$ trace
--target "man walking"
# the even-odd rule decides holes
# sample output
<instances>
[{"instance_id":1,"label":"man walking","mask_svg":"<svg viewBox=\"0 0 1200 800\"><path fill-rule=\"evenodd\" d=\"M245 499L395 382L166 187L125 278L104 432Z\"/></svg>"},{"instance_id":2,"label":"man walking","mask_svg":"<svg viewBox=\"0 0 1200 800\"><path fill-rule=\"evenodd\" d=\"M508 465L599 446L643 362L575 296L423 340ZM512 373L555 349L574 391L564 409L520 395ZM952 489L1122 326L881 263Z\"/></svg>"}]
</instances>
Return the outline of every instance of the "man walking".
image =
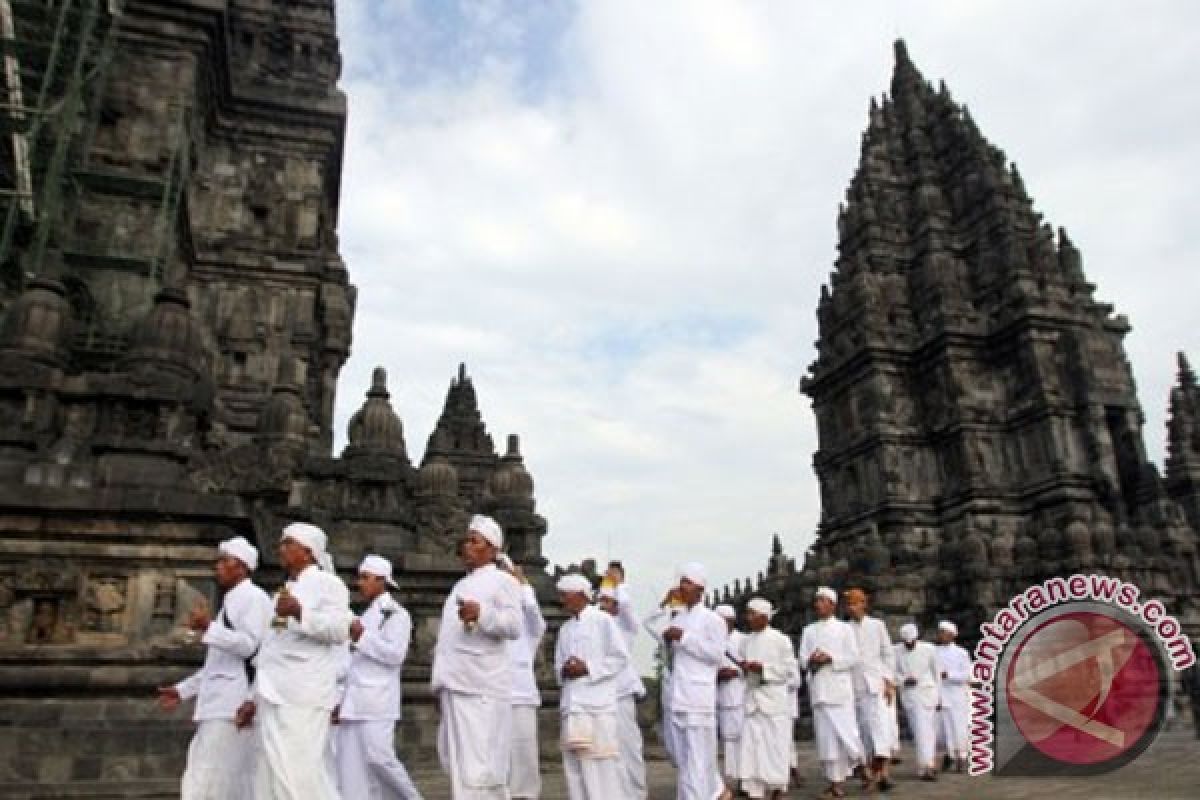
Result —
<instances>
[{"instance_id":1,"label":"man walking","mask_svg":"<svg viewBox=\"0 0 1200 800\"><path fill-rule=\"evenodd\" d=\"M352 654L345 682L345 691L337 711L336 757L339 788L345 800L376 798L398 798L402 800L421 800L421 796L394 750L395 725L401 714L401 669L406 658L411 638L412 626L409 613L392 598L387 588L398 588L392 579L392 563L377 555L367 555L359 566L358 590L368 606L361 617L351 622L349 632Z\"/></svg>"},{"instance_id":2,"label":"man walking","mask_svg":"<svg viewBox=\"0 0 1200 800\"><path fill-rule=\"evenodd\" d=\"M181 785L181 800L249 800L251 787L247 776L253 772L254 733L245 726L239 728L235 721L237 711L248 696L247 661L258 651L272 614L270 599L262 589L252 583L248 575L257 568L258 552L245 538L239 536L219 543L215 570L216 584L225 592L222 607L214 619L204 605L193 609L189 616L188 627L200 635L207 649L203 668L174 686L159 689L159 705L166 711L174 710L182 700L196 698L194 717L197 727L188 750L187 762Z\"/></svg>"}]
</instances>

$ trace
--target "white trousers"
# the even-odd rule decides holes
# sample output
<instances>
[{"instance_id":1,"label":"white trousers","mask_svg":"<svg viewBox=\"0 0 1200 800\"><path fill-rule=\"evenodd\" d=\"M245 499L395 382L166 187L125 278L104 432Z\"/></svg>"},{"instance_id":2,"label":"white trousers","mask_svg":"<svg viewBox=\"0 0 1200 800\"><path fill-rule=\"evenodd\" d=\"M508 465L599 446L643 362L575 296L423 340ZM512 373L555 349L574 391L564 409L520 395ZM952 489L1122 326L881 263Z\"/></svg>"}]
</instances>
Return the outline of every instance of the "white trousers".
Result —
<instances>
[{"instance_id":1,"label":"white trousers","mask_svg":"<svg viewBox=\"0 0 1200 800\"><path fill-rule=\"evenodd\" d=\"M181 800L250 800L256 747L254 729L239 731L232 720L211 719L199 721L188 749L187 764L181 780Z\"/></svg>"},{"instance_id":2,"label":"white trousers","mask_svg":"<svg viewBox=\"0 0 1200 800\"><path fill-rule=\"evenodd\" d=\"M327 748L330 737L330 711L326 709L275 705L259 700L257 713L260 749L255 775L254 800L341 800L333 776L328 769Z\"/></svg>"},{"instance_id":3,"label":"white trousers","mask_svg":"<svg viewBox=\"0 0 1200 800\"><path fill-rule=\"evenodd\" d=\"M618 699L617 708L617 730L622 778L622 792L619 796L631 800L645 800L648 795L643 749L643 739L638 721L636 699L634 695L627 695Z\"/></svg>"},{"instance_id":4,"label":"white trousers","mask_svg":"<svg viewBox=\"0 0 1200 800\"><path fill-rule=\"evenodd\" d=\"M741 708L718 708L718 729L719 739L722 746L722 772L725 778L736 782L740 773L739 765L740 761L741 742L745 721L745 709Z\"/></svg>"},{"instance_id":5,"label":"white trousers","mask_svg":"<svg viewBox=\"0 0 1200 800\"><path fill-rule=\"evenodd\" d=\"M936 708L928 707L914 698L911 703L907 699L904 704L907 722L914 740L918 773L935 768L936 738Z\"/></svg>"},{"instance_id":6,"label":"white trousers","mask_svg":"<svg viewBox=\"0 0 1200 800\"><path fill-rule=\"evenodd\" d=\"M715 713L682 712L672 711L670 721L677 759L677 800L716 800L725 790L717 764L717 737Z\"/></svg>"},{"instance_id":7,"label":"white trousers","mask_svg":"<svg viewBox=\"0 0 1200 800\"><path fill-rule=\"evenodd\" d=\"M856 718L862 742L866 755L871 758L891 758L897 744L893 740L895 714L892 705L888 703L883 693L873 694L864 692L856 695L855 704Z\"/></svg>"},{"instance_id":8,"label":"white trousers","mask_svg":"<svg viewBox=\"0 0 1200 800\"><path fill-rule=\"evenodd\" d=\"M942 707L938 714L941 730L940 738L944 744L945 750L955 758L966 759L968 751L968 737L970 717L969 710L969 698L965 689L961 693L956 692L949 702L943 702Z\"/></svg>"},{"instance_id":9,"label":"white trousers","mask_svg":"<svg viewBox=\"0 0 1200 800\"><path fill-rule=\"evenodd\" d=\"M769 792L777 790L786 791L790 776L793 722L790 714L771 716L758 713L746 715L741 742L741 770L739 776L743 788L751 798L762 798Z\"/></svg>"},{"instance_id":10,"label":"white trousers","mask_svg":"<svg viewBox=\"0 0 1200 800\"><path fill-rule=\"evenodd\" d=\"M863 762L863 750L852 703L839 704L817 704L813 708L816 748L827 780L833 783L840 783L848 777L854 768Z\"/></svg>"},{"instance_id":11,"label":"white trousers","mask_svg":"<svg viewBox=\"0 0 1200 800\"><path fill-rule=\"evenodd\" d=\"M439 762L451 781L452 800L510 800L507 784L512 750L512 706L508 700L443 690L439 693L441 713L438 735Z\"/></svg>"},{"instance_id":12,"label":"white trousers","mask_svg":"<svg viewBox=\"0 0 1200 800\"><path fill-rule=\"evenodd\" d=\"M561 719L564 736L563 756L564 774L568 797L572 800L605 800L629 797L625 793L625 778L620 753L618 716L615 712L601 713L577 713L570 716L584 725L591 734L591 743L585 751L566 746L566 732L570 729L566 714Z\"/></svg>"},{"instance_id":13,"label":"white trousers","mask_svg":"<svg viewBox=\"0 0 1200 800\"><path fill-rule=\"evenodd\" d=\"M420 794L404 766L397 757L394 748L395 720L342 720L336 728L336 759L339 790L345 800L380 800L397 798L401 800L422 800Z\"/></svg>"},{"instance_id":14,"label":"white trousers","mask_svg":"<svg viewBox=\"0 0 1200 800\"><path fill-rule=\"evenodd\" d=\"M512 752L508 785L510 796L516 800L535 800L540 797L542 787L540 774L537 706L519 705L512 707Z\"/></svg>"}]
</instances>

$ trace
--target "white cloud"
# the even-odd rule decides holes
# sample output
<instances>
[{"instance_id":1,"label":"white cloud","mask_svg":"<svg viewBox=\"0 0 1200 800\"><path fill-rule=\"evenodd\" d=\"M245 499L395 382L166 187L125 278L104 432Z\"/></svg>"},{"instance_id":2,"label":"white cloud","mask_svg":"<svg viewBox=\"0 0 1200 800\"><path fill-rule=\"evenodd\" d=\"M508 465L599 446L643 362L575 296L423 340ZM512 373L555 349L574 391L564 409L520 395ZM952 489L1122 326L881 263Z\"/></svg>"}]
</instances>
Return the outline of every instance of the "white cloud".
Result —
<instances>
[{"instance_id":1,"label":"white cloud","mask_svg":"<svg viewBox=\"0 0 1200 800\"><path fill-rule=\"evenodd\" d=\"M944 78L990 138L1015 159L1047 220L1071 230L1098 294L1134 322L1127 348L1138 378L1149 452L1161 461L1166 400L1177 348L1200 353L1193 315L1200 237L1194 227L1200 146L1190 132L1200 116L1200 99L1193 87L1200 6L1168 3L1136 16L1117 2L838 3L726 2L445 3L358 1L339 4L351 112L341 215L342 246L360 293L354 355L342 378L338 410L341 421L358 406L374 364L388 365L412 452L419 455L458 361L468 361L493 435L519 430L551 532L545 547L554 561L622 556L649 604L678 561L699 556L720 583L761 570L775 530L798 556L820 513L810 459L817 443L812 414L796 383L813 357L816 299L835 255L835 211L855 166L869 98L889 87L892 39L900 33L928 79Z\"/></svg>"}]
</instances>

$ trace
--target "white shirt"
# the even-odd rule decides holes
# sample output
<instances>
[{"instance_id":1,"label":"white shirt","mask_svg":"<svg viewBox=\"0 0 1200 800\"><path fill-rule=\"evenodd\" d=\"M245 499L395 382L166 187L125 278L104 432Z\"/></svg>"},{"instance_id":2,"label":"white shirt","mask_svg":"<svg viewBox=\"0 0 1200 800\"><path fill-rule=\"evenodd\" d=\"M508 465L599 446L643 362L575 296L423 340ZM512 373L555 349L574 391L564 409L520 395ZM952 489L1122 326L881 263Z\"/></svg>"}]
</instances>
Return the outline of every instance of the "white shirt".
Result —
<instances>
[{"instance_id":1,"label":"white shirt","mask_svg":"<svg viewBox=\"0 0 1200 800\"><path fill-rule=\"evenodd\" d=\"M673 712L706 713L716 714L716 673L725 660L724 653L728 630L725 620L712 610L698 603L689 609L682 610L670 623L683 631L682 637L670 645L672 666L670 707Z\"/></svg>"},{"instance_id":2,"label":"white shirt","mask_svg":"<svg viewBox=\"0 0 1200 800\"><path fill-rule=\"evenodd\" d=\"M337 678L339 654L347 638L351 618L348 589L337 576L309 564L295 579L287 582L288 591L302 605L301 621L289 617L285 628L269 627L256 661L255 694L263 700L275 704L332 710L337 702Z\"/></svg>"},{"instance_id":3,"label":"white shirt","mask_svg":"<svg viewBox=\"0 0 1200 800\"><path fill-rule=\"evenodd\" d=\"M630 590L626 584L620 584L615 590L617 605L617 615L615 619L624 641L626 649L630 656L627 664L618 679L618 697L634 696L639 699L645 695L646 691L632 656L634 645L639 628L638 620L632 602Z\"/></svg>"},{"instance_id":4,"label":"white shirt","mask_svg":"<svg viewBox=\"0 0 1200 800\"><path fill-rule=\"evenodd\" d=\"M854 632L848 623L831 616L809 624L803 629L799 653L800 667L809 671L808 689L812 705L837 705L853 703L853 672L859 660L857 642ZM809 659L818 649L832 657L832 662L822 665L809 665Z\"/></svg>"},{"instance_id":5,"label":"white shirt","mask_svg":"<svg viewBox=\"0 0 1200 800\"><path fill-rule=\"evenodd\" d=\"M197 721L212 719L233 719L238 708L249 696L246 662L259 648L274 611L269 596L247 578L225 593L221 610L211 621L202 639L207 648L203 667L175 686L182 699L197 698L193 719Z\"/></svg>"},{"instance_id":6,"label":"white shirt","mask_svg":"<svg viewBox=\"0 0 1200 800\"><path fill-rule=\"evenodd\" d=\"M761 674L751 673L745 678L746 686L745 708L747 714L759 713L768 716L790 716L792 712L792 687L797 678L798 667L791 640L784 633L768 626L761 631L745 635L743 650L746 660L761 663L763 668Z\"/></svg>"},{"instance_id":7,"label":"white shirt","mask_svg":"<svg viewBox=\"0 0 1200 800\"><path fill-rule=\"evenodd\" d=\"M940 698L943 705L960 701L969 685L972 667L970 655L965 649L952 642L936 647L939 676L945 672L945 678L940 679Z\"/></svg>"},{"instance_id":8,"label":"white shirt","mask_svg":"<svg viewBox=\"0 0 1200 800\"><path fill-rule=\"evenodd\" d=\"M411 639L412 626L410 614L388 594L384 593L376 597L360 618L363 629L358 641L350 644L351 655L345 683L344 695L340 704L339 715L342 720L395 720L401 718L401 669L406 658Z\"/></svg>"},{"instance_id":9,"label":"white shirt","mask_svg":"<svg viewBox=\"0 0 1200 800\"><path fill-rule=\"evenodd\" d=\"M562 688L560 694L560 710L564 713L588 712L593 713L616 712L618 679L630 659L623 637L611 615L593 606L587 606L575 617L569 618L559 630L555 653L555 673ZM567 679L562 674L563 665L573 656L586 664L589 673L579 678Z\"/></svg>"},{"instance_id":10,"label":"white shirt","mask_svg":"<svg viewBox=\"0 0 1200 800\"><path fill-rule=\"evenodd\" d=\"M431 687L434 692L450 691L511 701L513 677L507 642L519 638L522 628L521 600L518 581L510 575L496 568L495 564L487 564L473 570L457 582L444 603L432 668ZM480 614L477 622L470 630L458 616L459 599L480 603Z\"/></svg>"},{"instance_id":11,"label":"white shirt","mask_svg":"<svg viewBox=\"0 0 1200 800\"><path fill-rule=\"evenodd\" d=\"M897 688L902 691L905 704L916 702L927 708L935 708L939 701L939 693L940 675L935 648L931 643L918 641L911 650L903 643L895 644ZM915 678L917 682L915 686L905 686L906 681L910 678Z\"/></svg>"},{"instance_id":12,"label":"white shirt","mask_svg":"<svg viewBox=\"0 0 1200 800\"><path fill-rule=\"evenodd\" d=\"M717 692L717 707L724 711L741 709L745 706L746 688L746 679L736 662L745 661L744 647L747 635L735 629L728 632L725 650L726 656L718 669L731 668L738 671L738 676L718 683Z\"/></svg>"},{"instance_id":13,"label":"white shirt","mask_svg":"<svg viewBox=\"0 0 1200 800\"><path fill-rule=\"evenodd\" d=\"M532 586L525 584L521 586L521 611L522 623L520 638L506 641L513 677L511 701L514 706L540 706L541 698L534 671L534 665L538 648L547 627Z\"/></svg>"},{"instance_id":14,"label":"white shirt","mask_svg":"<svg viewBox=\"0 0 1200 800\"><path fill-rule=\"evenodd\" d=\"M854 671L854 690L856 695L879 695L883 690L885 680L894 682L894 649L885 624L882 620L865 615L862 620L853 620L848 622L855 633L860 657L860 661Z\"/></svg>"}]
</instances>

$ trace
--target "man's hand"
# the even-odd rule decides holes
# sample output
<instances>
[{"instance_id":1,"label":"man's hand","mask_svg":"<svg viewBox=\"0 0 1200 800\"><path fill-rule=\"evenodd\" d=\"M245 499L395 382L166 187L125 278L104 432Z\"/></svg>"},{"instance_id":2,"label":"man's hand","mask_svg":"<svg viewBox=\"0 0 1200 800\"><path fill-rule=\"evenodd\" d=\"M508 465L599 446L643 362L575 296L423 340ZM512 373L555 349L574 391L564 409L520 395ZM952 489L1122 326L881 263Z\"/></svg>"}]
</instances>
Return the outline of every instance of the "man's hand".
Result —
<instances>
[{"instance_id":1,"label":"man's hand","mask_svg":"<svg viewBox=\"0 0 1200 800\"><path fill-rule=\"evenodd\" d=\"M885 699L888 705L891 705L895 697L895 684L890 680L883 678L884 692Z\"/></svg>"},{"instance_id":2,"label":"man's hand","mask_svg":"<svg viewBox=\"0 0 1200 800\"><path fill-rule=\"evenodd\" d=\"M465 600L460 602L458 609L458 615L461 621L465 623L474 623L478 622L480 615L480 604L474 600Z\"/></svg>"},{"instance_id":3,"label":"man's hand","mask_svg":"<svg viewBox=\"0 0 1200 800\"><path fill-rule=\"evenodd\" d=\"M917 686L918 682L915 677L909 677L905 679L904 684L907 687L912 687Z\"/></svg>"},{"instance_id":4,"label":"man's hand","mask_svg":"<svg viewBox=\"0 0 1200 800\"><path fill-rule=\"evenodd\" d=\"M740 674L739 670L733 667L723 667L718 670L718 674L717 677L719 682L725 682L737 678Z\"/></svg>"},{"instance_id":5,"label":"man's hand","mask_svg":"<svg viewBox=\"0 0 1200 800\"><path fill-rule=\"evenodd\" d=\"M244 701L236 711L234 720L236 728L240 730L250 726L253 722L256 711L256 704L252 701Z\"/></svg>"},{"instance_id":6,"label":"man's hand","mask_svg":"<svg viewBox=\"0 0 1200 800\"><path fill-rule=\"evenodd\" d=\"M186 625L191 630L203 634L208 628L212 620L209 609L206 604L201 605L199 604L189 612Z\"/></svg>"},{"instance_id":7,"label":"man's hand","mask_svg":"<svg viewBox=\"0 0 1200 800\"><path fill-rule=\"evenodd\" d=\"M762 662L751 661L743 662L743 669L749 674L753 674L762 675L764 668Z\"/></svg>"},{"instance_id":8,"label":"man's hand","mask_svg":"<svg viewBox=\"0 0 1200 800\"><path fill-rule=\"evenodd\" d=\"M360 619L356 617L352 621L349 627L349 636L352 641L357 643L361 637L364 630L364 627Z\"/></svg>"},{"instance_id":9,"label":"man's hand","mask_svg":"<svg viewBox=\"0 0 1200 800\"><path fill-rule=\"evenodd\" d=\"M943 671L940 676L942 681L948 680L948 675L946 671Z\"/></svg>"},{"instance_id":10,"label":"man's hand","mask_svg":"<svg viewBox=\"0 0 1200 800\"><path fill-rule=\"evenodd\" d=\"M331 725L338 725L340 722L340 704L331 711Z\"/></svg>"},{"instance_id":11,"label":"man's hand","mask_svg":"<svg viewBox=\"0 0 1200 800\"><path fill-rule=\"evenodd\" d=\"M175 710L181 704L181 697L177 689L173 687L159 687L157 690L157 704L163 711L170 712Z\"/></svg>"},{"instance_id":12,"label":"man's hand","mask_svg":"<svg viewBox=\"0 0 1200 800\"><path fill-rule=\"evenodd\" d=\"M571 679L575 679L589 675L587 663L575 657L570 657L564 663L562 670L564 678Z\"/></svg>"},{"instance_id":13,"label":"man's hand","mask_svg":"<svg viewBox=\"0 0 1200 800\"><path fill-rule=\"evenodd\" d=\"M810 665L814 665L818 667L823 666L832 662L832 657L822 649L816 649L809 657L808 661Z\"/></svg>"},{"instance_id":14,"label":"man's hand","mask_svg":"<svg viewBox=\"0 0 1200 800\"><path fill-rule=\"evenodd\" d=\"M302 607L298 599L290 593L286 594L281 593L276 600L276 615L283 618L292 617L301 622L302 614Z\"/></svg>"},{"instance_id":15,"label":"man's hand","mask_svg":"<svg viewBox=\"0 0 1200 800\"><path fill-rule=\"evenodd\" d=\"M671 642L678 642L682 637L684 633L682 629L676 626L671 626L664 631L663 636L664 640Z\"/></svg>"}]
</instances>

